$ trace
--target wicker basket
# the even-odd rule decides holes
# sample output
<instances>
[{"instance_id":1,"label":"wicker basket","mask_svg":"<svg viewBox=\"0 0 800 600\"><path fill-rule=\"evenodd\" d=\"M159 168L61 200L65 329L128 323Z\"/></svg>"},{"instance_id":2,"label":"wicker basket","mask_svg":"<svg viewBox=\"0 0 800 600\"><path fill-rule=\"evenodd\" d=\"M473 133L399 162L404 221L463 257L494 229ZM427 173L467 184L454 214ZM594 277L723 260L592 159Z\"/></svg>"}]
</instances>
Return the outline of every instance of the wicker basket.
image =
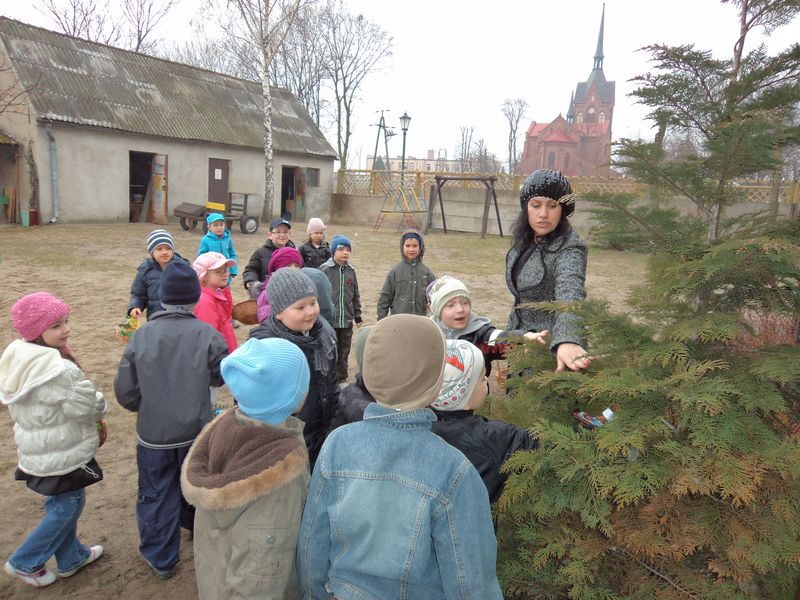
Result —
<instances>
[{"instance_id":1,"label":"wicker basket","mask_svg":"<svg viewBox=\"0 0 800 600\"><path fill-rule=\"evenodd\" d=\"M253 325L258 324L257 311L257 301L250 299L238 303L233 306L232 317L238 321L246 325Z\"/></svg>"}]
</instances>

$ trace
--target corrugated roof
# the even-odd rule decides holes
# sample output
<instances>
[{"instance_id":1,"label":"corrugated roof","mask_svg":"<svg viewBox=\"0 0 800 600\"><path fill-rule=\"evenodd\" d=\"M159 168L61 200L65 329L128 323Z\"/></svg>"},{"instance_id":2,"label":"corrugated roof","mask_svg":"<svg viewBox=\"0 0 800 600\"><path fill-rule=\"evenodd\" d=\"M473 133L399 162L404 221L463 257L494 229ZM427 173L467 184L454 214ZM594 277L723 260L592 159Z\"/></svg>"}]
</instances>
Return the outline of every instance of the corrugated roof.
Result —
<instances>
[{"instance_id":1,"label":"corrugated roof","mask_svg":"<svg viewBox=\"0 0 800 600\"><path fill-rule=\"evenodd\" d=\"M186 140L218 143L263 149L262 89L259 83L235 78L205 70L56 33L0 16L0 37L16 74L23 86L32 88L30 96L37 118ZM299 101L285 89L272 87L273 117L273 150L336 158L335 152Z\"/></svg>"}]
</instances>

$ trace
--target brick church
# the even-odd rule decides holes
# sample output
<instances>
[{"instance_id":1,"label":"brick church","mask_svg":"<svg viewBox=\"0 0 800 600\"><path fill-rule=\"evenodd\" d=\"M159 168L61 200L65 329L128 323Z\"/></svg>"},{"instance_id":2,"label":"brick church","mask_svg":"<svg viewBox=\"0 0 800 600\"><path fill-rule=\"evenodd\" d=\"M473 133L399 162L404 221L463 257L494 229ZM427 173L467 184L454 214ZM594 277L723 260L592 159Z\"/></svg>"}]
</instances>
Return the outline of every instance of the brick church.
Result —
<instances>
[{"instance_id":1,"label":"brick church","mask_svg":"<svg viewBox=\"0 0 800 600\"><path fill-rule=\"evenodd\" d=\"M611 145L611 131L615 98L615 82L606 80L603 69L604 6L602 15L593 68L587 80L578 84L572 95L566 117L560 115L548 123L532 122L527 131L522 155L516 169L518 173L526 175L539 168L558 169L566 175L595 176L613 176L617 174L609 168Z\"/></svg>"}]
</instances>

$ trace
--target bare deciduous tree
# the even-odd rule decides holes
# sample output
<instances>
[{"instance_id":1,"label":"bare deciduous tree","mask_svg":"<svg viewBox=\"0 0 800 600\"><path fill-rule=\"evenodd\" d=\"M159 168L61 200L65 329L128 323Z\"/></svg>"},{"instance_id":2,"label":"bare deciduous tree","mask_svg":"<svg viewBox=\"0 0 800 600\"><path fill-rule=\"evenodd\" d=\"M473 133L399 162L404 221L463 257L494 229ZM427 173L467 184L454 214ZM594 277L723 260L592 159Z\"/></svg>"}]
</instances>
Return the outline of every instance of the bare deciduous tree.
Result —
<instances>
[{"instance_id":1,"label":"bare deciduous tree","mask_svg":"<svg viewBox=\"0 0 800 600\"><path fill-rule=\"evenodd\" d=\"M258 49L242 30L239 16L218 7L214 11L216 15L215 31L208 31L207 26L209 22L206 17L192 21L192 36L190 40L179 44L174 43L167 46L161 46L158 50L159 55L167 59L199 67L250 81L260 82L262 73Z\"/></svg>"},{"instance_id":2,"label":"bare deciduous tree","mask_svg":"<svg viewBox=\"0 0 800 600\"><path fill-rule=\"evenodd\" d=\"M236 10L241 17L241 25L259 53L264 115L265 188L261 219L266 222L272 218L274 199L274 183L272 137L272 123L273 109L270 85L269 70L275 56L289 32L299 12L311 0L228 0L228 5Z\"/></svg>"},{"instance_id":3,"label":"bare deciduous tree","mask_svg":"<svg viewBox=\"0 0 800 600\"><path fill-rule=\"evenodd\" d=\"M507 120L509 125L508 148L508 170L509 174L514 174L518 158L516 147L518 126L521 120L524 116L529 104L523 99L517 98L515 99L507 99L503 102L502 111Z\"/></svg>"},{"instance_id":4,"label":"bare deciduous tree","mask_svg":"<svg viewBox=\"0 0 800 600\"><path fill-rule=\"evenodd\" d=\"M471 162L472 160L472 139L474 130L474 126L460 126L460 141L459 145L456 149L456 160L460 161L460 168L461 172L471 172L472 168Z\"/></svg>"},{"instance_id":5,"label":"bare deciduous tree","mask_svg":"<svg viewBox=\"0 0 800 600\"><path fill-rule=\"evenodd\" d=\"M128 32L128 41L127 48L136 52L151 53L158 42L152 36L153 31L172 8L176 5L178 0L124 0L122 4L122 11L126 21Z\"/></svg>"},{"instance_id":6,"label":"bare deciduous tree","mask_svg":"<svg viewBox=\"0 0 800 600\"><path fill-rule=\"evenodd\" d=\"M59 30L68 35L106 44L121 47L138 52L153 52L157 42L153 37L154 30L172 8L177 4L178 0L123 0L119 6L110 4L108 0L37 0L36 6L39 11L52 20Z\"/></svg>"},{"instance_id":7,"label":"bare deciduous tree","mask_svg":"<svg viewBox=\"0 0 800 600\"><path fill-rule=\"evenodd\" d=\"M103 1L93 0L38 0L35 5L38 11L52 19L59 30L68 35L110 45L118 45L123 36L121 20L113 17L108 0Z\"/></svg>"},{"instance_id":8,"label":"bare deciduous tree","mask_svg":"<svg viewBox=\"0 0 800 600\"><path fill-rule=\"evenodd\" d=\"M328 76L328 60L323 43L318 33L324 26L324 11L308 5L298 16L293 26L275 57L270 72L271 82L292 92L305 107L318 127L320 126L320 118L326 102L322 95L322 89Z\"/></svg>"},{"instance_id":9,"label":"bare deciduous tree","mask_svg":"<svg viewBox=\"0 0 800 600\"><path fill-rule=\"evenodd\" d=\"M368 20L362 15L352 15L345 8L340 0L330 0L324 8L324 18L322 22L325 26L320 33L328 61L326 65L327 73L331 81L334 98L334 117L337 136L337 151L342 169L347 167L351 129L351 123L356 96L364 79L376 69L381 61L391 56L393 39L376 24Z\"/></svg>"},{"instance_id":10,"label":"bare deciduous tree","mask_svg":"<svg viewBox=\"0 0 800 600\"><path fill-rule=\"evenodd\" d=\"M21 113L27 105L25 96L36 87L36 83L27 87L23 87L17 83L12 75L11 79L13 82L4 87L0 88L0 114L7 113ZM5 74L11 72L11 67L6 61L6 57L0 57L0 78L5 79Z\"/></svg>"}]
</instances>

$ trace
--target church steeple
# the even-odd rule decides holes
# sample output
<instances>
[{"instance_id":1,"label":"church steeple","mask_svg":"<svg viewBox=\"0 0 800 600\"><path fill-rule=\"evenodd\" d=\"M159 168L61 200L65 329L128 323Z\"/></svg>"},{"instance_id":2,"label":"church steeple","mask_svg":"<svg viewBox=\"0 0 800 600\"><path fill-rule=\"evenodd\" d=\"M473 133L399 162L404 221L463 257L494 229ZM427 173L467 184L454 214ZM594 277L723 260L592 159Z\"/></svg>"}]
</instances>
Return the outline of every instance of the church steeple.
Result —
<instances>
[{"instance_id":1,"label":"church steeple","mask_svg":"<svg viewBox=\"0 0 800 600\"><path fill-rule=\"evenodd\" d=\"M574 92L575 91L571 92L571 96L569 106L567 113L567 121L571 124L574 120Z\"/></svg>"},{"instance_id":2,"label":"church steeple","mask_svg":"<svg viewBox=\"0 0 800 600\"><path fill-rule=\"evenodd\" d=\"M598 38L596 50L594 58L594 64L593 69L602 71L603 65L603 46L604 24L604 20L605 2L603 5L600 28Z\"/></svg>"}]
</instances>

